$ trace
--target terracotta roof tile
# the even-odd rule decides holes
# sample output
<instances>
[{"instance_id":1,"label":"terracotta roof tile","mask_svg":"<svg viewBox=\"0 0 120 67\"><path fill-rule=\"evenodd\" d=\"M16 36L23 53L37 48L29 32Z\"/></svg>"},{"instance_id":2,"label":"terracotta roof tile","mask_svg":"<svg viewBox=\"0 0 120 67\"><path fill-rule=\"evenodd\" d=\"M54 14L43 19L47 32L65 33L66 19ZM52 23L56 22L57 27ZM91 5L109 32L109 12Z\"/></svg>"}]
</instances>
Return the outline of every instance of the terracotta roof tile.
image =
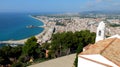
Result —
<instances>
[{"instance_id":1,"label":"terracotta roof tile","mask_svg":"<svg viewBox=\"0 0 120 67\"><path fill-rule=\"evenodd\" d=\"M89 46L90 47L86 47L89 48L83 52L80 53L80 55L84 55L95 54L100 54L109 60L120 66L120 39L116 38L112 38L108 39L102 40L94 44Z\"/></svg>"}]
</instances>

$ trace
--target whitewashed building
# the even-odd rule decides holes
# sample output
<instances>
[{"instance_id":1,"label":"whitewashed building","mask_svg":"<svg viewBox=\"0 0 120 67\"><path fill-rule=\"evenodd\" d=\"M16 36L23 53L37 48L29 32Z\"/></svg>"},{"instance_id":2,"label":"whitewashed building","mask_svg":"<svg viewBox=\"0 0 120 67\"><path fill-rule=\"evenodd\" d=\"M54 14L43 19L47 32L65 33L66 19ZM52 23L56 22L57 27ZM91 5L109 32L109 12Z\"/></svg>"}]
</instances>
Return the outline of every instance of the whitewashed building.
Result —
<instances>
[{"instance_id":1,"label":"whitewashed building","mask_svg":"<svg viewBox=\"0 0 120 67\"><path fill-rule=\"evenodd\" d=\"M78 67L119 67L120 65L120 39L118 38L110 38L103 40L99 41L92 45L89 45L89 47L85 46L87 47L85 51L81 52L78 56Z\"/></svg>"},{"instance_id":2,"label":"whitewashed building","mask_svg":"<svg viewBox=\"0 0 120 67\"><path fill-rule=\"evenodd\" d=\"M105 24L102 22L101 22L98 27L97 30L96 42L95 44L91 44L85 47L84 46L84 51L79 54L78 57L78 67L120 67L120 37L119 35L115 35L105 39L105 34L104 36L105 30ZM100 28L100 26L103 26L103 28Z\"/></svg>"},{"instance_id":3,"label":"whitewashed building","mask_svg":"<svg viewBox=\"0 0 120 67\"><path fill-rule=\"evenodd\" d=\"M100 22L97 28L96 37L95 43L96 41L97 43L97 41L105 39L105 24L102 20L102 22Z\"/></svg>"}]
</instances>

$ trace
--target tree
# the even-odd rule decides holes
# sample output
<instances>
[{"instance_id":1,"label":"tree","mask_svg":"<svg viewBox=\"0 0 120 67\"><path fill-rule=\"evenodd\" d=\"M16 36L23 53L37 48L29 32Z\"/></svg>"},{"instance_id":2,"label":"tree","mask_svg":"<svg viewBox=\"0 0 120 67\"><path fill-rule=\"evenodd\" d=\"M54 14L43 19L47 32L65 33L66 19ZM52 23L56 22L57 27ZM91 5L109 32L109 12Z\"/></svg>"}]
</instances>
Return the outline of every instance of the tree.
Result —
<instances>
[{"instance_id":1,"label":"tree","mask_svg":"<svg viewBox=\"0 0 120 67\"><path fill-rule=\"evenodd\" d=\"M49 50L51 43L43 43L41 47L46 50Z\"/></svg>"},{"instance_id":2,"label":"tree","mask_svg":"<svg viewBox=\"0 0 120 67\"><path fill-rule=\"evenodd\" d=\"M3 46L1 50L2 50L7 57L11 57L12 53L11 55L11 48L13 48L9 45L7 46Z\"/></svg>"},{"instance_id":3,"label":"tree","mask_svg":"<svg viewBox=\"0 0 120 67\"><path fill-rule=\"evenodd\" d=\"M11 57L17 59L21 56L22 50L22 46L18 46L16 47L12 47L11 50Z\"/></svg>"},{"instance_id":4,"label":"tree","mask_svg":"<svg viewBox=\"0 0 120 67\"><path fill-rule=\"evenodd\" d=\"M15 62L17 63L13 63L11 67L24 67L23 63L21 62Z\"/></svg>"},{"instance_id":5,"label":"tree","mask_svg":"<svg viewBox=\"0 0 120 67\"><path fill-rule=\"evenodd\" d=\"M28 39L25 43L25 44L22 49L23 55L24 55L36 58L36 53L37 55L36 49L40 47L39 46L37 43L37 39L34 37L32 37Z\"/></svg>"},{"instance_id":6,"label":"tree","mask_svg":"<svg viewBox=\"0 0 120 67\"><path fill-rule=\"evenodd\" d=\"M74 62L74 66L77 67L78 63L78 55L81 51L82 53L83 47L84 47L90 43L94 43L95 42L95 38L96 34L92 32L92 34L90 31L86 30L85 31L75 32L76 36L81 37L79 39L80 45L79 43L76 53L77 51L76 57Z\"/></svg>"},{"instance_id":7,"label":"tree","mask_svg":"<svg viewBox=\"0 0 120 67\"><path fill-rule=\"evenodd\" d=\"M21 62L25 63L30 60L30 57L27 55L21 55L19 58L19 62Z\"/></svg>"},{"instance_id":8,"label":"tree","mask_svg":"<svg viewBox=\"0 0 120 67\"><path fill-rule=\"evenodd\" d=\"M8 56L5 54L7 52L3 51L3 49L0 49L0 65L3 65L4 66L11 63ZM4 47L5 48L5 47ZM5 49L4 50L5 50Z\"/></svg>"},{"instance_id":9,"label":"tree","mask_svg":"<svg viewBox=\"0 0 120 67\"><path fill-rule=\"evenodd\" d=\"M74 61L74 66L77 67L78 63L78 57L77 55Z\"/></svg>"},{"instance_id":10,"label":"tree","mask_svg":"<svg viewBox=\"0 0 120 67\"><path fill-rule=\"evenodd\" d=\"M83 51L83 44L81 42L78 46L77 51L76 50L77 55L81 52Z\"/></svg>"}]
</instances>

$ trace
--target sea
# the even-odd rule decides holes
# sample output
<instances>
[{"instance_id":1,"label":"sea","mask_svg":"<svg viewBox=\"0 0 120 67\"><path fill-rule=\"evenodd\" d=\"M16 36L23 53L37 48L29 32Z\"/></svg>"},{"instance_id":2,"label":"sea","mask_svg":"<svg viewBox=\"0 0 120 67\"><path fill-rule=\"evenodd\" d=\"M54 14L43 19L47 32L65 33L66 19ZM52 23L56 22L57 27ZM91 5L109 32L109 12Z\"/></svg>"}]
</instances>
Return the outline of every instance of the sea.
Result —
<instances>
[{"instance_id":1,"label":"sea","mask_svg":"<svg viewBox=\"0 0 120 67\"><path fill-rule=\"evenodd\" d=\"M29 25L38 26L42 26L43 24L44 23L40 21L36 19L35 19L30 16L32 14L24 13L0 13L0 41L15 40L19 40L24 39L29 37L34 36L42 32L44 29L39 27L33 28L28 28L25 26L31 26ZM2 46L5 44L1 44L0 46Z\"/></svg>"}]
</instances>

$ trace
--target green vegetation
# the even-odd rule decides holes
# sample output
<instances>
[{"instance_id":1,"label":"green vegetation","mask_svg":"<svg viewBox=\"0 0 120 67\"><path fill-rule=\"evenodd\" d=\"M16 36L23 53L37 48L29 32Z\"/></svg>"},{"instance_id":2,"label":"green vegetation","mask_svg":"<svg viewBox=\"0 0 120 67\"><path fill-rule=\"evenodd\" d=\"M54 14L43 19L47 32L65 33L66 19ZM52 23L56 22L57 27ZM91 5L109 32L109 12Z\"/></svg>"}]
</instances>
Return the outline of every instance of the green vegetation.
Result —
<instances>
[{"instance_id":1,"label":"green vegetation","mask_svg":"<svg viewBox=\"0 0 120 67\"><path fill-rule=\"evenodd\" d=\"M80 41L80 45L78 45L78 47L76 51L77 55L76 53L76 57L74 62L74 66L77 67L78 61L78 55L81 51L82 53L83 47L84 47L91 43L92 45L95 41L95 38L96 34L92 32L91 34L90 31L86 30L87 31L81 31L81 35L79 32L79 36L81 36Z\"/></svg>"},{"instance_id":2,"label":"green vegetation","mask_svg":"<svg viewBox=\"0 0 120 67\"><path fill-rule=\"evenodd\" d=\"M77 57L80 52L82 52L83 47L84 47L89 44L92 43L94 43L96 34L92 32L92 34L89 30L85 30L83 31L78 32L80 31L78 31L74 33L72 32L66 32L53 34L52 40L50 44L49 42L49 46L48 44L44 44L44 47L46 45L49 51L49 58L55 58L66 55L73 53L77 53L76 56L75 62L74 63L75 67L77 67L77 63L78 59Z\"/></svg>"},{"instance_id":3,"label":"green vegetation","mask_svg":"<svg viewBox=\"0 0 120 67\"><path fill-rule=\"evenodd\" d=\"M89 44L90 43L94 43L95 35L95 33L91 33L90 31L86 30L84 31L80 31L80 32L78 31L74 33L73 32L69 32L57 33L52 35L51 43L44 43L41 45L37 44L37 39L34 37L29 38L25 43L25 45L23 46L12 47L10 46L5 46L1 48L0 49L0 66L6 66L11 65L13 67L24 67L30 64L35 63L42 62L50 59L59 57L70 54L78 52L77 53L76 57L81 51L82 51L83 47ZM77 64L77 59L78 61L77 57L74 64L76 66ZM46 52L47 51L49 52Z\"/></svg>"},{"instance_id":4,"label":"green vegetation","mask_svg":"<svg viewBox=\"0 0 120 67\"><path fill-rule=\"evenodd\" d=\"M77 67L78 63L78 57L77 54L74 62L74 66Z\"/></svg>"},{"instance_id":5,"label":"green vegetation","mask_svg":"<svg viewBox=\"0 0 120 67\"><path fill-rule=\"evenodd\" d=\"M0 65L7 66L7 64L12 64L12 63L17 61L17 60L21 54L22 50L21 51L22 47L21 46L15 47L7 46L5 46L1 48L0 51Z\"/></svg>"},{"instance_id":6,"label":"green vegetation","mask_svg":"<svg viewBox=\"0 0 120 67\"><path fill-rule=\"evenodd\" d=\"M110 24L111 27L120 27L120 24Z\"/></svg>"},{"instance_id":7,"label":"green vegetation","mask_svg":"<svg viewBox=\"0 0 120 67\"><path fill-rule=\"evenodd\" d=\"M63 26L67 26L65 24L60 22L56 22L56 25Z\"/></svg>"},{"instance_id":8,"label":"green vegetation","mask_svg":"<svg viewBox=\"0 0 120 67\"><path fill-rule=\"evenodd\" d=\"M41 48L39 44L37 44L37 39L34 37L29 38L27 41L26 41L24 46L10 47L12 46L5 46L1 48L0 49L0 66L7 66L11 65L13 67L25 67L31 63L30 60L35 60L39 58L45 58L45 51Z\"/></svg>"},{"instance_id":9,"label":"green vegetation","mask_svg":"<svg viewBox=\"0 0 120 67\"><path fill-rule=\"evenodd\" d=\"M23 63L21 62L15 62L17 63L13 63L11 67L24 67Z\"/></svg>"},{"instance_id":10,"label":"green vegetation","mask_svg":"<svg viewBox=\"0 0 120 67\"><path fill-rule=\"evenodd\" d=\"M31 38L26 41L28 42L25 42L25 44L22 49L23 55L27 55L27 56L36 58L39 53L39 47L38 49L39 45L38 43L37 45L37 39L35 37L31 37Z\"/></svg>"}]
</instances>

